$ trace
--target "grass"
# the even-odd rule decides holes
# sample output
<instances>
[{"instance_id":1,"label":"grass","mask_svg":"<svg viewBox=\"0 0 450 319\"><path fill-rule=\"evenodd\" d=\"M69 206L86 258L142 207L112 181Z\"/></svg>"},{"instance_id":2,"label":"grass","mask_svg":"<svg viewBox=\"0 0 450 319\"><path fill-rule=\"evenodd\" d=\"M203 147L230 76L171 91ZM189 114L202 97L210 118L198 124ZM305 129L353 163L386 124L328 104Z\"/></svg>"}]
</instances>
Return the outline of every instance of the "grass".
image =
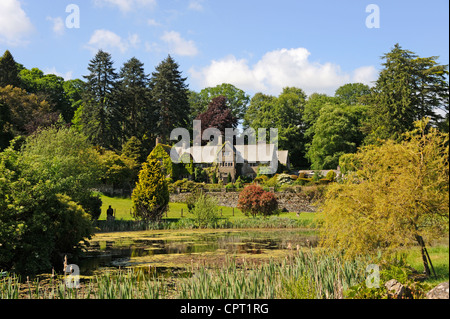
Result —
<instances>
[{"instance_id":1,"label":"grass","mask_svg":"<svg viewBox=\"0 0 450 319\"><path fill-rule=\"evenodd\" d=\"M436 272L437 278L432 275L427 281L429 283L434 285L445 281L449 281L449 251L448 240L445 246L440 245L434 246L427 248L431 261ZM416 247L415 249L408 249L407 255L406 262L420 273L424 272L424 268L420 248Z\"/></svg>"},{"instance_id":2,"label":"grass","mask_svg":"<svg viewBox=\"0 0 450 319\"><path fill-rule=\"evenodd\" d=\"M131 216L132 202L130 198L118 198L102 195L102 213L99 220L106 220L106 211L110 204L116 211L116 220L133 221L133 217ZM182 218L181 212L183 209L183 217L193 217L188 211L187 205L183 203L170 203L168 212L164 219L169 220L177 220ZM235 208L233 213L233 208L229 207L219 206L221 213L221 217L226 218L232 222L243 219L251 219L243 214L239 209ZM282 213L277 217L284 218L289 218L298 221L311 221L314 217L315 213L302 213L298 217L296 213Z\"/></svg>"}]
</instances>

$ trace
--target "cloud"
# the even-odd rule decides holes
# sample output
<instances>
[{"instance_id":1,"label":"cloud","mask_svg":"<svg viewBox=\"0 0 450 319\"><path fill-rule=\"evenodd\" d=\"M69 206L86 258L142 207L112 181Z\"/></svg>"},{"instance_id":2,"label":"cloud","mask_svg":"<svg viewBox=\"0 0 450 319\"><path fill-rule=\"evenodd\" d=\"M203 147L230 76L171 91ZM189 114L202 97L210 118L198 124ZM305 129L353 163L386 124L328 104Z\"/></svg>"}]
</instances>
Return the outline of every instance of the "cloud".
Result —
<instances>
[{"instance_id":1,"label":"cloud","mask_svg":"<svg viewBox=\"0 0 450 319\"><path fill-rule=\"evenodd\" d=\"M350 74L342 71L339 65L328 62L324 63L310 62L310 52L304 48L295 48L293 49L281 49L268 52L258 61L252 65L245 59L238 59L231 55L219 60L214 60L207 66L199 70L192 68L188 71L200 87L212 87L224 83L230 83L246 91L255 92L263 92L269 94L278 95L284 87L293 86L301 88L308 94L316 92L334 95L335 90L340 86L352 82L361 82L367 84L376 79L377 73L374 67L369 66L356 69Z\"/></svg>"},{"instance_id":2,"label":"cloud","mask_svg":"<svg viewBox=\"0 0 450 319\"><path fill-rule=\"evenodd\" d=\"M102 7L106 5L110 6L114 6L118 7L120 11L124 12L128 12L136 9L139 7L143 7L154 8L157 4L156 0L94 0L94 4L98 6Z\"/></svg>"},{"instance_id":3,"label":"cloud","mask_svg":"<svg viewBox=\"0 0 450 319\"><path fill-rule=\"evenodd\" d=\"M187 40L183 39L179 33L174 31L166 31L161 38L162 41L166 43L169 47L169 52L176 55L185 56L195 56L198 54L198 50L195 44L192 40Z\"/></svg>"},{"instance_id":4,"label":"cloud","mask_svg":"<svg viewBox=\"0 0 450 319\"><path fill-rule=\"evenodd\" d=\"M52 22L53 24L52 31L57 35L62 35L64 34L65 26L63 19L60 17L53 18L49 16L45 19Z\"/></svg>"},{"instance_id":5,"label":"cloud","mask_svg":"<svg viewBox=\"0 0 450 319\"><path fill-rule=\"evenodd\" d=\"M379 73L374 66L365 66L354 70L353 73L353 77L352 82L357 83L363 83L373 87L374 84L374 80L375 82L378 77Z\"/></svg>"},{"instance_id":6,"label":"cloud","mask_svg":"<svg viewBox=\"0 0 450 319\"><path fill-rule=\"evenodd\" d=\"M71 80L73 77L73 71L69 71L65 73L61 73L57 72L56 68L54 67L50 67L52 68L46 68L43 70L44 74L54 74L54 75L62 77L66 81Z\"/></svg>"},{"instance_id":7,"label":"cloud","mask_svg":"<svg viewBox=\"0 0 450 319\"><path fill-rule=\"evenodd\" d=\"M201 0L191 0L189 3L188 9L201 12L202 10L203 12L204 8L202 4L203 1Z\"/></svg>"},{"instance_id":8,"label":"cloud","mask_svg":"<svg viewBox=\"0 0 450 319\"><path fill-rule=\"evenodd\" d=\"M147 22L148 25L152 27L158 27L162 25L160 23L153 19L148 19Z\"/></svg>"},{"instance_id":9,"label":"cloud","mask_svg":"<svg viewBox=\"0 0 450 319\"><path fill-rule=\"evenodd\" d=\"M15 46L26 44L26 40L23 40L35 30L29 18L22 8L19 0L0 0L0 43L4 43L8 45Z\"/></svg>"},{"instance_id":10,"label":"cloud","mask_svg":"<svg viewBox=\"0 0 450 319\"><path fill-rule=\"evenodd\" d=\"M118 50L122 53L124 53L131 47L137 47L140 42L139 35L135 34L129 36L128 39L124 39L115 33L111 31L103 29L99 29L94 32L90 39L88 43L85 47L95 53L100 49L107 50Z\"/></svg>"}]
</instances>

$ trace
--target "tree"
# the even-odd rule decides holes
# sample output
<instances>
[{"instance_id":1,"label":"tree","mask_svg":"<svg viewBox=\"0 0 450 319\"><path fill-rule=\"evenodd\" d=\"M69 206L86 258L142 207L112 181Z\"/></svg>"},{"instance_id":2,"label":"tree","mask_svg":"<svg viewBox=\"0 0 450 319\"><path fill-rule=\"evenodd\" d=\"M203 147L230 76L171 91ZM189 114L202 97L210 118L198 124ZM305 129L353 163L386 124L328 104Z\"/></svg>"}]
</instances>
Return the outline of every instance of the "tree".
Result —
<instances>
[{"instance_id":1,"label":"tree","mask_svg":"<svg viewBox=\"0 0 450 319\"><path fill-rule=\"evenodd\" d=\"M30 175L29 179L46 181L50 183L56 193L70 196L71 200L82 206L84 210L94 216L97 210L91 206L92 192L92 188L97 185L101 175L101 161L98 153L82 134L68 128L60 128L52 127L38 132L28 137L22 151L22 160L27 163L27 167L23 172Z\"/></svg>"},{"instance_id":2,"label":"tree","mask_svg":"<svg viewBox=\"0 0 450 319\"><path fill-rule=\"evenodd\" d=\"M305 158L305 145L304 140L305 124L302 118L304 110L306 95L301 89L290 87L286 87L278 97L270 96L258 93L253 97L251 101L244 119L244 128L252 127L256 132L261 128L265 128L268 133L271 127L278 129L278 144L279 149L286 149L290 152L291 163L296 166L302 167L308 164Z\"/></svg>"},{"instance_id":3,"label":"tree","mask_svg":"<svg viewBox=\"0 0 450 319\"><path fill-rule=\"evenodd\" d=\"M70 106L70 110L68 113L68 118L65 120L68 122L72 121L75 113L82 104L83 102L83 96L85 87L85 83L79 79L72 80L68 80L63 83L63 88Z\"/></svg>"},{"instance_id":4,"label":"tree","mask_svg":"<svg viewBox=\"0 0 450 319\"><path fill-rule=\"evenodd\" d=\"M195 203L190 211L193 215L195 220L200 228L209 226L207 224L213 224L219 217L217 202L215 199L201 192L196 196Z\"/></svg>"},{"instance_id":5,"label":"tree","mask_svg":"<svg viewBox=\"0 0 450 319\"><path fill-rule=\"evenodd\" d=\"M132 58L124 64L120 71L119 75L120 79L119 84L119 99L122 110L123 117L124 138L126 140L134 136L139 139L143 138L145 134L150 135L152 125L155 120L155 116L151 100L150 91L148 87L149 78L144 71L144 64L135 58Z\"/></svg>"},{"instance_id":6,"label":"tree","mask_svg":"<svg viewBox=\"0 0 450 319\"><path fill-rule=\"evenodd\" d=\"M243 119L247 110L248 105L250 101L250 97L242 90L237 88L230 84L224 83L215 87L209 87L202 90L198 93L194 92L191 92L190 102L193 118L195 118L200 114L206 111L210 102L215 98L221 96L226 97L226 102L227 106L231 111L234 117L235 117L239 120Z\"/></svg>"},{"instance_id":7,"label":"tree","mask_svg":"<svg viewBox=\"0 0 450 319\"><path fill-rule=\"evenodd\" d=\"M153 72L150 81L150 85L152 101L154 105L156 114L155 131L162 139L166 144L170 139L170 134L174 128L187 127L189 118L189 102L187 85L185 84L186 78L183 78L180 71L178 70L179 66L170 55L156 67L156 72Z\"/></svg>"},{"instance_id":8,"label":"tree","mask_svg":"<svg viewBox=\"0 0 450 319\"><path fill-rule=\"evenodd\" d=\"M237 207L246 215L251 215L254 217L259 214L266 217L271 215L277 212L278 208L278 202L276 197L273 193L264 191L259 185L253 184L245 187L243 191L239 194L238 205Z\"/></svg>"},{"instance_id":9,"label":"tree","mask_svg":"<svg viewBox=\"0 0 450 319\"><path fill-rule=\"evenodd\" d=\"M337 89L335 93L335 97L345 104L350 105L354 105L359 103L359 98L360 98L371 93L369 86L361 83L350 83L342 86Z\"/></svg>"},{"instance_id":10,"label":"tree","mask_svg":"<svg viewBox=\"0 0 450 319\"><path fill-rule=\"evenodd\" d=\"M32 93L40 97L48 102L51 108L52 112L57 112L61 114L66 122L70 122L73 116L74 111L64 88L65 81L62 77L51 74L44 75L44 72L37 68L30 69L32 70L25 69L21 70L20 75L23 89L29 93Z\"/></svg>"},{"instance_id":11,"label":"tree","mask_svg":"<svg viewBox=\"0 0 450 319\"><path fill-rule=\"evenodd\" d=\"M233 129L237 127L237 119L232 113L226 102L227 100L224 96L220 96L213 99L209 104L207 111L199 115L196 119L201 121L201 129L203 135L203 131L209 128L217 128L224 136L226 128L233 128Z\"/></svg>"},{"instance_id":12,"label":"tree","mask_svg":"<svg viewBox=\"0 0 450 319\"><path fill-rule=\"evenodd\" d=\"M14 59L9 50L5 50L4 54L0 59L0 87L4 87L10 85L16 87L21 87L21 82L19 76L19 69Z\"/></svg>"},{"instance_id":13,"label":"tree","mask_svg":"<svg viewBox=\"0 0 450 319\"><path fill-rule=\"evenodd\" d=\"M30 94L22 89L10 86L0 88L0 104L3 110L5 122L8 117L8 122L2 127L8 135L14 137L20 135L28 135L34 132L39 128L49 127L57 122L59 118L59 113L52 110L48 102L39 97L34 94Z\"/></svg>"},{"instance_id":14,"label":"tree","mask_svg":"<svg viewBox=\"0 0 450 319\"><path fill-rule=\"evenodd\" d=\"M109 149L116 149L121 146L122 132L120 122L120 118L119 107L117 103L117 77L110 54L100 50L90 62L88 69L91 73L87 76L83 76L86 80L86 87L81 118L81 123L82 131L93 144Z\"/></svg>"},{"instance_id":15,"label":"tree","mask_svg":"<svg viewBox=\"0 0 450 319\"><path fill-rule=\"evenodd\" d=\"M133 217L146 221L159 221L168 208L169 200L169 193L167 183L164 175L162 174L160 165L158 160L150 157L143 165L142 169L139 174L139 179L132 194L133 208Z\"/></svg>"},{"instance_id":16,"label":"tree","mask_svg":"<svg viewBox=\"0 0 450 319\"><path fill-rule=\"evenodd\" d=\"M92 204L93 200L90 189L95 185L96 177L95 169L98 165L96 153L90 145L86 144L85 140L68 129L49 129L36 134L26 139L21 151L18 151L17 138L0 156L0 268L13 270L26 275L47 271L53 266L61 262L61 254L77 253L81 244L93 234L92 217L94 211L99 212Z\"/></svg>"},{"instance_id":17,"label":"tree","mask_svg":"<svg viewBox=\"0 0 450 319\"><path fill-rule=\"evenodd\" d=\"M449 210L449 174L448 161L449 155L448 134L441 133L428 125L429 120L416 122L416 130L405 133L403 141L397 142L390 140L379 146L367 146L355 155L352 161L356 166L353 173L348 173L342 184L337 183L330 185L323 204L320 208L323 223L321 229L321 244L325 247L342 250L349 258L362 253L375 255L381 250L387 258L399 247L416 243L421 247L425 271L430 273L425 254L425 243L448 234Z\"/></svg>"},{"instance_id":18,"label":"tree","mask_svg":"<svg viewBox=\"0 0 450 319\"><path fill-rule=\"evenodd\" d=\"M367 107L359 105L332 105L328 104L321 109L320 115L312 127L310 131L313 135L312 142L306 146L308 150L306 155L311 163L311 168L315 170L330 169L336 169L339 164L339 159L341 155L348 153L355 153L362 144L365 136L361 130L361 127L366 118Z\"/></svg>"},{"instance_id":19,"label":"tree","mask_svg":"<svg viewBox=\"0 0 450 319\"><path fill-rule=\"evenodd\" d=\"M370 106L369 110L370 114L367 130L370 133L368 143L374 142L378 138L400 138L403 133L413 129L415 120L416 121L428 116L436 122L441 118L436 112L436 108L440 108L448 114L448 66L439 64L435 61L436 57L420 58L412 51L402 49L398 43L393 49L382 57L385 61L382 70L371 95L364 100Z\"/></svg>"}]
</instances>

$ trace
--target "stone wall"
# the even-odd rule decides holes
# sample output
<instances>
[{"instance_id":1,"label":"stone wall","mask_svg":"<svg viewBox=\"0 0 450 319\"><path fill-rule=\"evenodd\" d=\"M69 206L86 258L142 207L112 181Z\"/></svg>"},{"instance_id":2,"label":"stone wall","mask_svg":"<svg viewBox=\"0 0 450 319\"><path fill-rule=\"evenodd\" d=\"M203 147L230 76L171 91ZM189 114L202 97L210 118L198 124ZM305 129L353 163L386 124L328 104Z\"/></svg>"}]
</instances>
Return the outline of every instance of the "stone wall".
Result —
<instances>
[{"instance_id":1,"label":"stone wall","mask_svg":"<svg viewBox=\"0 0 450 319\"><path fill-rule=\"evenodd\" d=\"M303 193L281 192L276 192L275 194L278 200L280 210L286 208L289 212L315 212L316 210L312 203L308 195ZM239 192L208 192L207 194L213 197L217 200L219 206L230 207L237 207L239 195ZM186 198L191 194L188 193L182 193L178 194L170 194L170 202L186 202Z\"/></svg>"}]
</instances>

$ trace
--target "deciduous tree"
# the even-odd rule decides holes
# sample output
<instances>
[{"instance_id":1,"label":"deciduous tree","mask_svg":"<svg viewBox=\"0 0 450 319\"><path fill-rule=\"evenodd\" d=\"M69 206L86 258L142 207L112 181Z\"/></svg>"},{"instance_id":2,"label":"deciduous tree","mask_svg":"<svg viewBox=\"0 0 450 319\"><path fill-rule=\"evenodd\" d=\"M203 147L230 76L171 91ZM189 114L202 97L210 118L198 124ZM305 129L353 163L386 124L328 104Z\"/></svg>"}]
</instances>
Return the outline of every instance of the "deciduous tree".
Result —
<instances>
[{"instance_id":1,"label":"deciduous tree","mask_svg":"<svg viewBox=\"0 0 450 319\"><path fill-rule=\"evenodd\" d=\"M404 134L404 140L400 142L389 140L379 146L367 146L355 155L352 161L356 166L343 182L330 185L324 202L320 209L322 213L321 242L323 246L344 251L347 257L352 257L359 254L377 254L380 250L387 257L397 248L416 243L421 248L426 272L430 273L424 250L425 244L448 233L449 211L449 157L448 134L441 133L428 125L429 120L416 122L416 130Z\"/></svg>"}]
</instances>

